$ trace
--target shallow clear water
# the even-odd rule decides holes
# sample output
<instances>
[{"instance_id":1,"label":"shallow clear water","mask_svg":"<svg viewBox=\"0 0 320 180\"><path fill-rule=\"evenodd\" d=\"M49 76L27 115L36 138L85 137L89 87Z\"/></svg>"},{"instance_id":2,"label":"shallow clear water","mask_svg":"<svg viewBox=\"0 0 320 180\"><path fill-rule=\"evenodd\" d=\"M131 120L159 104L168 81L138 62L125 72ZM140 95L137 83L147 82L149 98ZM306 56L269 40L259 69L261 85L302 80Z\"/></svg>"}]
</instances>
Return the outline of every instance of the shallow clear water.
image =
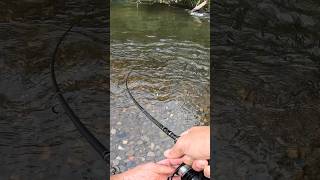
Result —
<instances>
[{"instance_id":1,"label":"shallow clear water","mask_svg":"<svg viewBox=\"0 0 320 180\"><path fill-rule=\"evenodd\" d=\"M125 89L125 79L128 73L132 71L129 80L129 87L133 95L148 112L174 132L178 134L197 124L208 124L209 118L209 79L209 43L210 39L208 18L201 18L192 16L183 9L157 5L142 5L138 7L134 4L126 3L113 3L111 7L111 122L111 165L120 167L121 171L146 161L160 160L164 158L162 154L166 148L172 146L173 141L169 138L147 119L133 103Z\"/></svg>"}]
</instances>

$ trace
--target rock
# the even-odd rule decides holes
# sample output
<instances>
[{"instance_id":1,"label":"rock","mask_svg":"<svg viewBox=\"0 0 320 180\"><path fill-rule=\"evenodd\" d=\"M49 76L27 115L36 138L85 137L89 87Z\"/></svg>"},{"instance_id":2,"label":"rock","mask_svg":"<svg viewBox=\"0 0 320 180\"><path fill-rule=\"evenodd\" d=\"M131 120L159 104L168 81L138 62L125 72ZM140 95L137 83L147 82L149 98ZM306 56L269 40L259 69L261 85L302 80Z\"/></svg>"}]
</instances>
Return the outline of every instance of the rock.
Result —
<instances>
[{"instance_id":1,"label":"rock","mask_svg":"<svg viewBox=\"0 0 320 180\"><path fill-rule=\"evenodd\" d=\"M118 123L117 121L117 125L122 125L122 122L119 121Z\"/></svg>"},{"instance_id":2,"label":"rock","mask_svg":"<svg viewBox=\"0 0 320 180\"><path fill-rule=\"evenodd\" d=\"M152 142L150 146L151 150L154 150L155 144L153 143Z\"/></svg>"},{"instance_id":3,"label":"rock","mask_svg":"<svg viewBox=\"0 0 320 180\"><path fill-rule=\"evenodd\" d=\"M149 137L145 136L143 136L140 138L144 141L148 142L149 141Z\"/></svg>"},{"instance_id":4,"label":"rock","mask_svg":"<svg viewBox=\"0 0 320 180\"><path fill-rule=\"evenodd\" d=\"M166 138L168 136L163 132L162 131L160 132L159 133L160 138Z\"/></svg>"},{"instance_id":5,"label":"rock","mask_svg":"<svg viewBox=\"0 0 320 180\"><path fill-rule=\"evenodd\" d=\"M157 150L156 155L157 157L161 157L162 156L162 152L158 151Z\"/></svg>"},{"instance_id":6,"label":"rock","mask_svg":"<svg viewBox=\"0 0 320 180\"><path fill-rule=\"evenodd\" d=\"M121 165L119 165L119 172L121 172L127 169L125 166Z\"/></svg>"},{"instance_id":7,"label":"rock","mask_svg":"<svg viewBox=\"0 0 320 180\"><path fill-rule=\"evenodd\" d=\"M110 132L112 133L110 134L114 134L112 135L116 134L116 129L112 128Z\"/></svg>"},{"instance_id":8,"label":"rock","mask_svg":"<svg viewBox=\"0 0 320 180\"><path fill-rule=\"evenodd\" d=\"M143 141L140 140L136 143L139 145L143 144Z\"/></svg>"},{"instance_id":9,"label":"rock","mask_svg":"<svg viewBox=\"0 0 320 180\"><path fill-rule=\"evenodd\" d=\"M123 140L122 143L123 144L127 144L129 142L127 140Z\"/></svg>"},{"instance_id":10,"label":"rock","mask_svg":"<svg viewBox=\"0 0 320 180\"><path fill-rule=\"evenodd\" d=\"M124 150L124 148L123 147L119 145L118 148L118 150Z\"/></svg>"},{"instance_id":11,"label":"rock","mask_svg":"<svg viewBox=\"0 0 320 180\"><path fill-rule=\"evenodd\" d=\"M127 152L126 153L127 156L131 156L134 155L134 151L132 150L130 150Z\"/></svg>"},{"instance_id":12,"label":"rock","mask_svg":"<svg viewBox=\"0 0 320 180\"><path fill-rule=\"evenodd\" d=\"M154 157L155 155L155 153L153 152L148 152L147 155L149 157Z\"/></svg>"},{"instance_id":13,"label":"rock","mask_svg":"<svg viewBox=\"0 0 320 180\"><path fill-rule=\"evenodd\" d=\"M117 160L121 160L121 157L119 156L116 157Z\"/></svg>"},{"instance_id":14,"label":"rock","mask_svg":"<svg viewBox=\"0 0 320 180\"><path fill-rule=\"evenodd\" d=\"M115 166L119 165L119 160L116 159L116 160L111 161L113 162L113 166Z\"/></svg>"},{"instance_id":15,"label":"rock","mask_svg":"<svg viewBox=\"0 0 320 180\"><path fill-rule=\"evenodd\" d=\"M118 133L116 136L119 138L123 138L127 137L127 133L125 132L120 132L122 133Z\"/></svg>"}]
</instances>

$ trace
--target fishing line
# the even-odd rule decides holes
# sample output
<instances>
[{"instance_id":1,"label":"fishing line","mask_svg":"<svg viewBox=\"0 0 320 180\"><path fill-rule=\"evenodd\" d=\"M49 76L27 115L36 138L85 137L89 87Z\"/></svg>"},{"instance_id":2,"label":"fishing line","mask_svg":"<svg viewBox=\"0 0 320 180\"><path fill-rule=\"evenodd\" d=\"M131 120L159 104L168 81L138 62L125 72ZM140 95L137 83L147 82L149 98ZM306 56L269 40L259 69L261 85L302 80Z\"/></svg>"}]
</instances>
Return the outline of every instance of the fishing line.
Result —
<instances>
[{"instance_id":1,"label":"fishing line","mask_svg":"<svg viewBox=\"0 0 320 180\"><path fill-rule=\"evenodd\" d=\"M85 13L85 15L81 18L80 18L78 22L71 25L64 33L60 38L54 50L54 52L51 60L50 67L51 78L54 89L55 94L57 97L60 104L64 110L64 111L68 116L82 136L84 137L95 150L107 164L109 164L109 160L110 152L94 135L90 132L80 120L78 116L77 116L64 97L63 94L60 89L56 79L55 70L55 62L57 58L58 51L60 46L66 37L69 32L71 31L75 24L79 24L81 20L83 20L87 13Z\"/></svg>"}]
</instances>

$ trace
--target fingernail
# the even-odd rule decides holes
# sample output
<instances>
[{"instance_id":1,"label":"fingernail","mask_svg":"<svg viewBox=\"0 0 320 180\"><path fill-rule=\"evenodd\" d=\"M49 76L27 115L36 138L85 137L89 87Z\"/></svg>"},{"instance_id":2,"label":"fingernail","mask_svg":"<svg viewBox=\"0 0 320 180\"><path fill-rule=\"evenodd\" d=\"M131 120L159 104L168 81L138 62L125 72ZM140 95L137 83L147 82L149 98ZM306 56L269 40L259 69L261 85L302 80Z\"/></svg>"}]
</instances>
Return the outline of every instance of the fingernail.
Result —
<instances>
[{"instance_id":1,"label":"fingernail","mask_svg":"<svg viewBox=\"0 0 320 180\"><path fill-rule=\"evenodd\" d=\"M164 156L168 157L167 156L169 155L170 149L169 149L164 152Z\"/></svg>"},{"instance_id":2,"label":"fingernail","mask_svg":"<svg viewBox=\"0 0 320 180\"><path fill-rule=\"evenodd\" d=\"M208 166L204 169L204 175L208 178L210 178L210 165Z\"/></svg>"}]
</instances>

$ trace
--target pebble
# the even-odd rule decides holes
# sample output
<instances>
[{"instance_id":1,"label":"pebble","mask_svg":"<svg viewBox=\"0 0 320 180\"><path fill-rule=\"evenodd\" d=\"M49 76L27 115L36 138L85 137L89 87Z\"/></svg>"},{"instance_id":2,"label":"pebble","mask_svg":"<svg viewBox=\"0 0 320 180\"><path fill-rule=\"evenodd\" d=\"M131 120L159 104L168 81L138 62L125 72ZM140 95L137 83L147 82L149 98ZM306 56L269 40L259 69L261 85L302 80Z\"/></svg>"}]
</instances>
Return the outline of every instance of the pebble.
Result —
<instances>
[{"instance_id":1,"label":"pebble","mask_svg":"<svg viewBox=\"0 0 320 180\"><path fill-rule=\"evenodd\" d=\"M111 134L114 134L112 135L116 134L116 129L112 128L111 130Z\"/></svg>"},{"instance_id":2,"label":"pebble","mask_svg":"<svg viewBox=\"0 0 320 180\"><path fill-rule=\"evenodd\" d=\"M120 150L124 150L124 148L123 147L119 145L118 148Z\"/></svg>"},{"instance_id":3,"label":"pebble","mask_svg":"<svg viewBox=\"0 0 320 180\"><path fill-rule=\"evenodd\" d=\"M119 165L119 160L113 160L113 166L115 166Z\"/></svg>"},{"instance_id":4,"label":"pebble","mask_svg":"<svg viewBox=\"0 0 320 180\"><path fill-rule=\"evenodd\" d=\"M134 155L134 151L132 150L130 150L127 152L126 153L127 156L131 156Z\"/></svg>"},{"instance_id":5,"label":"pebble","mask_svg":"<svg viewBox=\"0 0 320 180\"><path fill-rule=\"evenodd\" d=\"M153 152L148 152L147 155L149 157L154 157L155 155L155 153Z\"/></svg>"},{"instance_id":6,"label":"pebble","mask_svg":"<svg viewBox=\"0 0 320 180\"><path fill-rule=\"evenodd\" d=\"M152 142L150 146L151 150L154 150L155 144L153 143Z\"/></svg>"},{"instance_id":7,"label":"pebble","mask_svg":"<svg viewBox=\"0 0 320 180\"><path fill-rule=\"evenodd\" d=\"M116 157L117 160L121 160L121 157L119 156Z\"/></svg>"},{"instance_id":8,"label":"pebble","mask_svg":"<svg viewBox=\"0 0 320 180\"><path fill-rule=\"evenodd\" d=\"M163 154L159 151L157 151L156 154L157 157L161 157L162 155Z\"/></svg>"},{"instance_id":9,"label":"pebble","mask_svg":"<svg viewBox=\"0 0 320 180\"><path fill-rule=\"evenodd\" d=\"M122 122L119 121L118 123L117 121L117 125L122 125Z\"/></svg>"},{"instance_id":10,"label":"pebble","mask_svg":"<svg viewBox=\"0 0 320 180\"><path fill-rule=\"evenodd\" d=\"M143 136L140 138L144 141L148 142L149 141L149 137L145 136Z\"/></svg>"},{"instance_id":11,"label":"pebble","mask_svg":"<svg viewBox=\"0 0 320 180\"><path fill-rule=\"evenodd\" d=\"M136 143L140 145L143 144L143 141L140 140Z\"/></svg>"},{"instance_id":12,"label":"pebble","mask_svg":"<svg viewBox=\"0 0 320 180\"><path fill-rule=\"evenodd\" d=\"M124 138L128 135L127 134L126 132L120 132L122 133L118 133L116 136L119 138Z\"/></svg>"},{"instance_id":13,"label":"pebble","mask_svg":"<svg viewBox=\"0 0 320 180\"><path fill-rule=\"evenodd\" d=\"M127 168L125 166L121 165L119 165L119 170L120 172L126 170Z\"/></svg>"},{"instance_id":14,"label":"pebble","mask_svg":"<svg viewBox=\"0 0 320 180\"><path fill-rule=\"evenodd\" d=\"M160 138L166 138L168 136L163 132L162 131L160 132L159 133Z\"/></svg>"},{"instance_id":15,"label":"pebble","mask_svg":"<svg viewBox=\"0 0 320 180\"><path fill-rule=\"evenodd\" d=\"M129 142L127 140L123 140L122 143L123 144L127 144Z\"/></svg>"},{"instance_id":16,"label":"pebble","mask_svg":"<svg viewBox=\"0 0 320 180\"><path fill-rule=\"evenodd\" d=\"M170 117L173 117L173 114L170 114Z\"/></svg>"}]
</instances>

